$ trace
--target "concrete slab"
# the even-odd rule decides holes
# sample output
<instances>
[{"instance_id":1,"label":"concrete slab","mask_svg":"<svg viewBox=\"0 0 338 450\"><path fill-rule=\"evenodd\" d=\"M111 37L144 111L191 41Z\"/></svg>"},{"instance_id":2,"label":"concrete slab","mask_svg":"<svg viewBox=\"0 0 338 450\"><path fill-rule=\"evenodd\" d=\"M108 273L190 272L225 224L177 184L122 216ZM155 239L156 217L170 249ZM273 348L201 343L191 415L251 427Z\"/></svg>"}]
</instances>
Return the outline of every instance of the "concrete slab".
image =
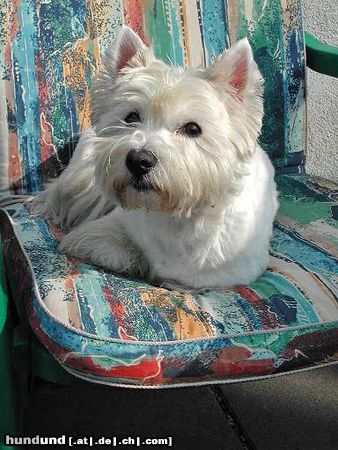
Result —
<instances>
[{"instance_id":1,"label":"concrete slab","mask_svg":"<svg viewBox=\"0 0 338 450\"><path fill-rule=\"evenodd\" d=\"M235 384L236 385L224 385L220 388L226 397L233 412L241 424L253 445L258 450L277 450L281 449L304 450L332 450L338 448L338 365L291 375L283 376L268 380Z\"/></svg>"},{"instance_id":2,"label":"concrete slab","mask_svg":"<svg viewBox=\"0 0 338 450\"><path fill-rule=\"evenodd\" d=\"M183 450L198 448L204 449L208 448L220 450L242 450L243 448L235 430L231 425L212 392L207 388L185 388L165 390L133 390L105 387L83 382L80 386L68 387L61 387L41 381L36 387L31 398L30 406L25 418L25 435L58 436L64 434L74 436L103 436L134 437L138 436L158 438L172 436L174 449ZM122 448L137 448L131 446Z\"/></svg>"}]
</instances>

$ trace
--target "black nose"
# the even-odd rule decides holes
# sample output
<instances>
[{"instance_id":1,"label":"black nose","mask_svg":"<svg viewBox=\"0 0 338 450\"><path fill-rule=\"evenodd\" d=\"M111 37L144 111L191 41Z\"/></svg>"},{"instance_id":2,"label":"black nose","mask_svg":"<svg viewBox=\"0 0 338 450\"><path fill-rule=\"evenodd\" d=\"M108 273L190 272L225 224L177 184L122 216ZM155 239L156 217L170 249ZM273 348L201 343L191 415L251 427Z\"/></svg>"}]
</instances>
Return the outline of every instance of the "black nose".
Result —
<instances>
[{"instance_id":1,"label":"black nose","mask_svg":"<svg viewBox=\"0 0 338 450\"><path fill-rule=\"evenodd\" d=\"M129 171L134 175L139 177L147 173L156 165L157 159L153 153L147 150L138 150L133 149L128 152L126 159L126 165Z\"/></svg>"}]
</instances>

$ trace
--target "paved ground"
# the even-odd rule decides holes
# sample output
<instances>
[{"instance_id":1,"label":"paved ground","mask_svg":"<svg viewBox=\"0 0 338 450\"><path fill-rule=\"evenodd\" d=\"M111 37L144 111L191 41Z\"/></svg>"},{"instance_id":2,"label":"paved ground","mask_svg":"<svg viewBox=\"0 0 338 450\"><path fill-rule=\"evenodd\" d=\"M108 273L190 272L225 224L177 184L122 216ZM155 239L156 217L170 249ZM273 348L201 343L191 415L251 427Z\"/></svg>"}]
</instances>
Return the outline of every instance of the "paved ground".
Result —
<instances>
[{"instance_id":1,"label":"paved ground","mask_svg":"<svg viewBox=\"0 0 338 450\"><path fill-rule=\"evenodd\" d=\"M42 382L37 382L26 417L26 433L30 435L59 436L63 434L79 437L85 436L126 438L139 436L143 439L149 437L159 438L172 436L174 450L202 449L225 450L251 449L264 450L334 450L338 448L338 366L262 381L209 387L148 391L112 388L84 383L75 387L61 387ZM143 448L165 448L161 446L143 446ZM127 445L124 449L137 447Z\"/></svg>"}]
</instances>

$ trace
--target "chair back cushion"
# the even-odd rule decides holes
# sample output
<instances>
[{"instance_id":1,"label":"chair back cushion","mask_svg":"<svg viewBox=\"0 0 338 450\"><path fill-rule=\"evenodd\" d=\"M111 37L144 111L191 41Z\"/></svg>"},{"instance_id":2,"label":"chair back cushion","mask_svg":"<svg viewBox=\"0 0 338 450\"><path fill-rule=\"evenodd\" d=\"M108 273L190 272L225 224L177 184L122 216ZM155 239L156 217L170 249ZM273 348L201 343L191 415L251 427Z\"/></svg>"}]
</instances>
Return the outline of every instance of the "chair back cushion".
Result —
<instances>
[{"instance_id":1,"label":"chair back cushion","mask_svg":"<svg viewBox=\"0 0 338 450\"><path fill-rule=\"evenodd\" d=\"M0 193L24 194L39 191L48 178L58 175L72 154L73 146L66 143L91 125L89 91L92 74L100 65L102 51L110 45L123 22L135 30L147 44L152 44L157 56L165 61L187 66L208 66L215 56L238 39L247 36L253 48L255 57L265 81L265 117L260 141L279 171L299 171L303 161L305 117L304 86L304 40L299 0L199 0L195 1L181 0L62 0L54 1L31 0L0 1Z\"/></svg>"}]
</instances>

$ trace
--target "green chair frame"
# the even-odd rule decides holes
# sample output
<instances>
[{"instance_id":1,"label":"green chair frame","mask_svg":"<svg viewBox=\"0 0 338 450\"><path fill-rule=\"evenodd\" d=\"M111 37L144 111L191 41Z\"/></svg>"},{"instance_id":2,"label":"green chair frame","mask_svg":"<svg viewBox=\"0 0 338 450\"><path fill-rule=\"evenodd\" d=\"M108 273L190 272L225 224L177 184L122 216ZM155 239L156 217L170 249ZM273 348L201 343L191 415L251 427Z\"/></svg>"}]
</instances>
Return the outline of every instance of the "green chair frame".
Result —
<instances>
[{"instance_id":1,"label":"green chair frame","mask_svg":"<svg viewBox=\"0 0 338 450\"><path fill-rule=\"evenodd\" d=\"M28 404L29 395L32 390L35 377L46 381L68 386L79 382L76 378L65 371L38 341L30 330L22 305L16 304L15 299L11 297L10 287L10 273L6 271L2 256L2 248L0 244L0 387L0 436L7 434L18 437L23 427L23 413ZM305 33L307 67L323 74L338 77L338 48L322 42L310 33ZM5 446L0 443L0 449L14 449L15 447Z\"/></svg>"}]
</instances>

